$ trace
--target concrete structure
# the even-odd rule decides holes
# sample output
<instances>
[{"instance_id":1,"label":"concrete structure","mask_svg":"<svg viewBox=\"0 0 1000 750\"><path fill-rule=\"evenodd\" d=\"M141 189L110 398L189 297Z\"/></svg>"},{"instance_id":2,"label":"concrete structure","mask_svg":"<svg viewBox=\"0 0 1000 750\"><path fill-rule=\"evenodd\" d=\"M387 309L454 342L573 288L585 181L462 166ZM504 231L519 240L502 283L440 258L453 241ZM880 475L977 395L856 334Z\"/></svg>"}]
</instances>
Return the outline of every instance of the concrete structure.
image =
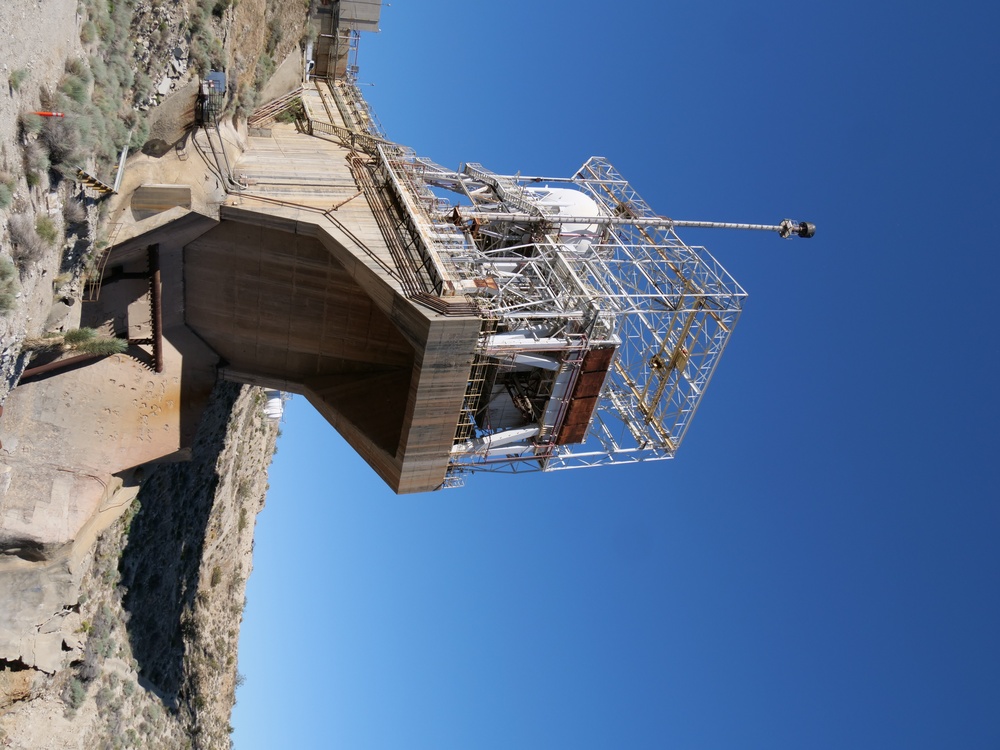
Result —
<instances>
[{"instance_id":1,"label":"concrete structure","mask_svg":"<svg viewBox=\"0 0 1000 750\"><path fill-rule=\"evenodd\" d=\"M315 64L313 74L321 78L343 79L352 65L350 57L356 57L360 31L377 32L381 8L381 0L317 0L314 9L314 22L317 32L317 42L306 54ZM356 71L356 59L352 66Z\"/></svg>"},{"instance_id":2,"label":"concrete structure","mask_svg":"<svg viewBox=\"0 0 1000 750\"><path fill-rule=\"evenodd\" d=\"M378 32L381 6L381 0L339 0L339 11L338 16L340 28L362 31Z\"/></svg>"},{"instance_id":3,"label":"concrete structure","mask_svg":"<svg viewBox=\"0 0 1000 750\"><path fill-rule=\"evenodd\" d=\"M396 493L420 492L459 484L467 471L553 470L674 457L740 315L745 293L705 249L686 245L674 231L682 223L656 215L606 160L594 157L571 178L503 177L472 163L450 171L386 139L350 77L337 81L315 79L253 113L247 137L215 127L199 129L192 141L216 183L219 203L189 185L140 184L120 204L123 232L105 259L101 300L84 312L87 320L131 339L134 356L156 371L152 390L172 394L171 405L141 419L157 427L142 439L125 439L138 412L119 406L117 461L101 453L101 463L114 473L188 449L200 405L217 377L305 395ZM745 226L808 235L812 225ZM296 123L278 121L285 110L297 112ZM454 205L432 188L454 192Z\"/></svg>"},{"instance_id":4,"label":"concrete structure","mask_svg":"<svg viewBox=\"0 0 1000 750\"><path fill-rule=\"evenodd\" d=\"M224 206L219 225L185 247L185 321L221 358L223 377L303 394L398 493L437 489L443 482L480 323L476 316L445 316L408 300L387 273L319 215L297 216L299 208L282 215L270 205L244 200L242 206ZM379 246L378 237L367 237L366 247ZM354 204L353 212L367 210L365 203Z\"/></svg>"},{"instance_id":5,"label":"concrete structure","mask_svg":"<svg viewBox=\"0 0 1000 750\"><path fill-rule=\"evenodd\" d=\"M73 602L80 554L131 500L142 464L188 458L209 393L220 378L304 395L396 492L410 493L460 485L469 471L553 470L672 458L683 439L742 310L745 292L704 248L685 245L674 230L687 224L657 215L604 158L592 157L571 177L497 175L474 163L448 170L387 139L354 83L355 68L347 62L359 30L378 23L378 3L330 3L319 5L320 40L306 62L302 85L259 108L239 132L204 108L205 121L173 145L131 158L118 195L110 199L111 246L99 260L79 323L129 340L127 353L43 373L21 384L8 398L0 432L0 573L15 576L31 595L0 619L0 658L50 669L69 645L45 628L55 602ZM813 225L786 221L778 225L713 225L811 237Z\"/></svg>"},{"instance_id":6,"label":"concrete structure","mask_svg":"<svg viewBox=\"0 0 1000 750\"><path fill-rule=\"evenodd\" d=\"M87 447L78 464L116 475L149 461L182 456L190 446L199 410L217 377L304 394L396 492L418 492L459 484L465 471L550 470L674 457L741 312L745 293L705 249L686 245L674 231L685 223L658 216L604 158L592 158L572 177L497 176L475 163L448 170L387 139L354 83L353 69L338 77L343 61L334 42L357 31L336 25L349 12L377 24L377 3L330 3L319 7L320 38L330 42L302 86L256 110L243 134L213 123L194 131L189 143L202 159L172 153L149 167L150 180L136 161L111 213L122 230L101 264L101 297L84 311L84 321L130 339L131 353L60 377L65 393L105 393L93 380L117 384L142 397L121 401L113 390L87 404L65 402L77 419L94 420L112 447ZM13 408L36 432L67 418L27 387ZM721 225L811 236L813 226L786 221L777 226ZM440 190L452 191L454 202L442 199Z\"/></svg>"},{"instance_id":7,"label":"concrete structure","mask_svg":"<svg viewBox=\"0 0 1000 750\"><path fill-rule=\"evenodd\" d=\"M360 197L351 162L358 155L331 140L302 133L293 125L270 123L269 135L246 139L243 154L233 154L234 172L226 177L244 186L219 206L217 218L178 205L143 219L157 204L170 205L175 194L190 202L190 191L168 191L160 185L140 186L133 194L120 240L108 251L99 301L84 311L87 322L106 325L136 341L147 341L148 364L153 365L157 345L165 352L162 378L180 386L176 404L196 410L218 376L305 395L398 493L437 489L444 481L481 322L474 309L461 306L442 312L412 299L369 202ZM161 344L136 320L150 316L147 269L153 251L160 269ZM158 427L155 453L173 454L189 446L194 418ZM117 471L161 456L133 455L110 465Z\"/></svg>"}]
</instances>

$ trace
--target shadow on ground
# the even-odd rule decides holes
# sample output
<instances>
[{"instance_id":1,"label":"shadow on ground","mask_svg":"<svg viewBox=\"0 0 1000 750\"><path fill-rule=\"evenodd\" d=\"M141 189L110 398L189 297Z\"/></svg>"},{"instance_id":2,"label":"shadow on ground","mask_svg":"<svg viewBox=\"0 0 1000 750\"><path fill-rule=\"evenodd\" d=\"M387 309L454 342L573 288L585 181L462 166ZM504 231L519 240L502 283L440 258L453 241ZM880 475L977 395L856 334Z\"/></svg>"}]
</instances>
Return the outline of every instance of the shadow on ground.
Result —
<instances>
[{"instance_id":1,"label":"shadow on ground","mask_svg":"<svg viewBox=\"0 0 1000 750\"><path fill-rule=\"evenodd\" d=\"M127 544L120 561L121 584L126 591L123 604L130 617L127 626L128 636L143 682L148 683L166 700L176 706L184 683L184 640L192 634L200 565L207 527L219 478L216 469L217 460L224 447L229 417L242 386L221 382L215 387L198 432L191 462L157 465L146 478L138 497L140 508L132 523Z\"/></svg>"}]
</instances>

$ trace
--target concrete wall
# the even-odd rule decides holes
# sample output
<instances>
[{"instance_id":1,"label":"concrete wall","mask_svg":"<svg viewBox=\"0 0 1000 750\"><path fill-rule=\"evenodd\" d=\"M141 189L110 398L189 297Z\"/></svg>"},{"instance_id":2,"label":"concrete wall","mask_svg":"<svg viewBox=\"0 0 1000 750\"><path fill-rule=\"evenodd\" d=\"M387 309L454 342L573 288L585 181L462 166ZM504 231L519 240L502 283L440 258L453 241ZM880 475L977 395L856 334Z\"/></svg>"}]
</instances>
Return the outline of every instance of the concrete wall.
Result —
<instances>
[{"instance_id":1,"label":"concrete wall","mask_svg":"<svg viewBox=\"0 0 1000 750\"><path fill-rule=\"evenodd\" d=\"M341 28L347 28L362 31L378 31L381 6L381 0L340 0L339 18Z\"/></svg>"},{"instance_id":2,"label":"concrete wall","mask_svg":"<svg viewBox=\"0 0 1000 750\"><path fill-rule=\"evenodd\" d=\"M286 222L266 211L224 211L229 218L185 247L185 314L188 325L220 355L226 378L303 393L394 490L400 493L433 490L443 481L479 329L476 317L446 317L416 305L318 225Z\"/></svg>"}]
</instances>

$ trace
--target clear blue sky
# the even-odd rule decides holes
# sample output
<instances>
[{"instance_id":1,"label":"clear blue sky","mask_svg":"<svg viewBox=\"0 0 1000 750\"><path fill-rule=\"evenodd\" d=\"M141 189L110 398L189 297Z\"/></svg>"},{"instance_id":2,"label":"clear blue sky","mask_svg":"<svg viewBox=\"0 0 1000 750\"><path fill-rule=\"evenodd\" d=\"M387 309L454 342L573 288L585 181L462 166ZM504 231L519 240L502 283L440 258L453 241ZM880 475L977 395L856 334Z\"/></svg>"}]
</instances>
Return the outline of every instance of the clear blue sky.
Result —
<instances>
[{"instance_id":1,"label":"clear blue sky","mask_svg":"<svg viewBox=\"0 0 1000 750\"><path fill-rule=\"evenodd\" d=\"M1000 13L993 4L727 2L395 1L382 13L382 33L361 39L361 81L390 136L447 166L475 160L498 172L569 175L591 155L606 156L658 212L680 218L772 222L788 217L817 223L816 239L786 242L769 235L688 231L683 238L707 246L751 294L745 312L677 460L641 466L514 477L476 475L462 490L394 497L300 397L291 402L258 535L239 658L246 680L233 718L236 748L342 748L346 750L822 748L1000 748L1000 472L998 459L997 210Z\"/></svg>"}]
</instances>

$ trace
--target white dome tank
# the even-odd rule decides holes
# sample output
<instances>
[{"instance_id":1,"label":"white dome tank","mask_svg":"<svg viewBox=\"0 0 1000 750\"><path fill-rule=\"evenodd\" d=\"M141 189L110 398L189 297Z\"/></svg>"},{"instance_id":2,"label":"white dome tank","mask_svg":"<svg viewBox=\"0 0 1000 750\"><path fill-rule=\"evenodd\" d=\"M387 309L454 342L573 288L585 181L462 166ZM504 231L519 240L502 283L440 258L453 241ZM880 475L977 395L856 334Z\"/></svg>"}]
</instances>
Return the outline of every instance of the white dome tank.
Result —
<instances>
[{"instance_id":1,"label":"white dome tank","mask_svg":"<svg viewBox=\"0 0 1000 750\"><path fill-rule=\"evenodd\" d=\"M527 188L526 191L534 197L536 203L549 209L555 209L555 214L578 217L597 217L601 215L600 208L594 200L584 193L578 190L570 188ZM585 238L592 239L600 232L597 224L563 224L561 234L565 240L571 241L574 237L580 239Z\"/></svg>"}]
</instances>

